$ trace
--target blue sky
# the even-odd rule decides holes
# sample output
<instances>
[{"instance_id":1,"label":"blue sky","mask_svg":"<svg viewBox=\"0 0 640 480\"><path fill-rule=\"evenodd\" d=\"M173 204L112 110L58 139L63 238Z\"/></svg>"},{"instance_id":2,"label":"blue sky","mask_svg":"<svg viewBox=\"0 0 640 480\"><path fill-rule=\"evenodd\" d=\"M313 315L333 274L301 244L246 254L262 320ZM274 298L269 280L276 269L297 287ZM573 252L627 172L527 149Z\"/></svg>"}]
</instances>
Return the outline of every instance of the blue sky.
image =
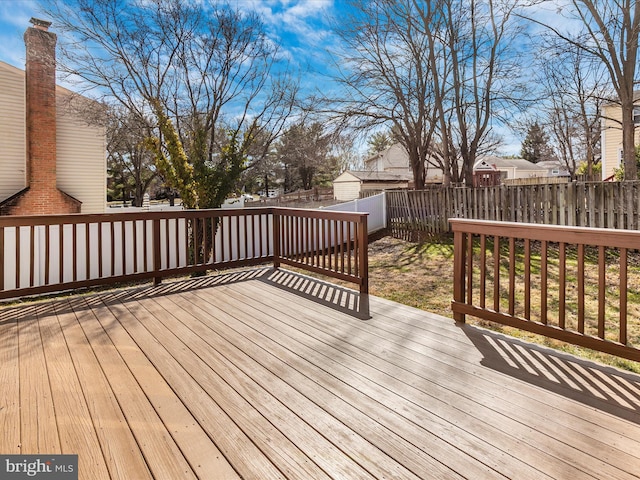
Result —
<instances>
[{"instance_id":1,"label":"blue sky","mask_svg":"<svg viewBox=\"0 0 640 480\"><path fill-rule=\"evenodd\" d=\"M331 30L331 23L334 17L344 13L347 4L342 0L229 0L232 4L236 3L242 8L253 9L257 11L266 25L270 35L283 46L283 53L294 65L303 69L311 68L311 72L305 74L304 79L307 88L318 86L322 88L331 87L324 73L331 65L331 58L326 51L336 44L336 39ZM0 0L0 60L20 68L24 68L25 56L23 33L30 24L28 20L32 17L47 18L41 11L38 0ZM521 139L514 138L510 130L499 128L506 141L502 153L515 154L519 153ZM55 24L50 29L55 32Z\"/></svg>"},{"instance_id":2,"label":"blue sky","mask_svg":"<svg viewBox=\"0 0 640 480\"><path fill-rule=\"evenodd\" d=\"M23 39L23 34L26 28L30 26L29 19L33 16L38 16L39 7L37 2L32 0L0 0L0 60L22 69L24 69L25 55L25 49Z\"/></svg>"},{"instance_id":3,"label":"blue sky","mask_svg":"<svg viewBox=\"0 0 640 480\"><path fill-rule=\"evenodd\" d=\"M294 63L304 67L309 65L317 67L327 63L326 49L334 43L334 37L330 27L331 18L345 5L339 0L270 0L231 0L231 4L237 4L242 8L251 8L258 12L265 23L271 36L283 45L283 53ZM24 54L23 32L30 26L29 19L35 17L46 19L45 15L41 12L38 0L0 0L0 60L20 68L24 68ZM51 31L55 32L55 25L51 25Z\"/></svg>"}]
</instances>

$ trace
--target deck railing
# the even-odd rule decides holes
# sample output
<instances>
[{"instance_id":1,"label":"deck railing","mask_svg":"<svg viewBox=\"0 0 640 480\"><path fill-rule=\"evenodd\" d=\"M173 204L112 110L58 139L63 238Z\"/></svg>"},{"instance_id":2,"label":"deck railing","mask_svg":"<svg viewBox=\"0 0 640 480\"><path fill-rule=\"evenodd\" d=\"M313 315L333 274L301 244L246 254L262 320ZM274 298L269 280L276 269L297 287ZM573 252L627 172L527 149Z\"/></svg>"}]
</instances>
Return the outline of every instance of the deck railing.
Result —
<instances>
[{"instance_id":1,"label":"deck railing","mask_svg":"<svg viewBox=\"0 0 640 480\"><path fill-rule=\"evenodd\" d=\"M85 215L67 215L0 217L0 299L5 299L100 285L106 285L152 278L158 283L164 277L210 270L267 263L291 265L357 284L361 293L368 293L367 239L367 214L266 207L261 208L198 210Z\"/></svg>"},{"instance_id":2,"label":"deck railing","mask_svg":"<svg viewBox=\"0 0 640 480\"><path fill-rule=\"evenodd\" d=\"M557 226L476 220L450 219L454 235L454 297L452 308L456 321L463 322L468 315L518 328L574 344L633 360L640 361L640 252L640 232L636 231Z\"/></svg>"}]
</instances>

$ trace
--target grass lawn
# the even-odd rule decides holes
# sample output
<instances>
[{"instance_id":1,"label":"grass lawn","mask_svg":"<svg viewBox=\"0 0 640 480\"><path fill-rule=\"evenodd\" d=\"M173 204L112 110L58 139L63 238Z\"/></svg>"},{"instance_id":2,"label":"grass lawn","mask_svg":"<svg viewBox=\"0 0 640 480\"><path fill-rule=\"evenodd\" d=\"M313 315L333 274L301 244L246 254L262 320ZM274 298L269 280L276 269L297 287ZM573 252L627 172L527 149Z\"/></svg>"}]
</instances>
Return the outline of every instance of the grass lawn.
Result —
<instances>
[{"instance_id":1,"label":"grass lawn","mask_svg":"<svg viewBox=\"0 0 640 480\"><path fill-rule=\"evenodd\" d=\"M369 248L369 285L371 294L448 317L453 316L450 306L453 295L453 238L448 236L429 240L421 243L414 243L387 236L371 241ZM516 337L591 359L610 365L640 373L640 363L630 361L497 324L481 321L468 317L467 321ZM629 324L636 326L629 332L630 340L637 345L640 340L638 329L640 325L640 309L635 295L629 295ZM586 283L591 286L596 282L591 280L589 276L597 274L597 260L588 259L589 264L586 270ZM593 302L597 313L597 298L588 288L585 296L587 312L594 311ZM634 285L634 281L640 282L640 272L635 268L630 270L629 285ZM612 298L607 308L607 316L615 317L615 298ZM550 253L549 268L553 270L556 259ZM572 313L568 300L567 315L571 317ZM575 286L569 284L568 299L572 296L570 291ZM539 293L536 283L532 281L533 287ZM568 269L572 268L569 257ZM533 291L532 302L536 296ZM550 306L554 303L551 297Z\"/></svg>"}]
</instances>

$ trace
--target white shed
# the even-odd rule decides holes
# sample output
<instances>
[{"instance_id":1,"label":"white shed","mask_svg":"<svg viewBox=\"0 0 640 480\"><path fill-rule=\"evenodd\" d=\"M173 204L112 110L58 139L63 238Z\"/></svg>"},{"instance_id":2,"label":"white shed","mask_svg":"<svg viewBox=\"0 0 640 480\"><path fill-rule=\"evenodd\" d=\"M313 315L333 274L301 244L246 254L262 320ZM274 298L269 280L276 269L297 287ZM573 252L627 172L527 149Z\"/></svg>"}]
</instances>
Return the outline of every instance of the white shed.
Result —
<instances>
[{"instance_id":1,"label":"white shed","mask_svg":"<svg viewBox=\"0 0 640 480\"><path fill-rule=\"evenodd\" d=\"M368 190L378 190L404 188L408 188L409 184L412 179L410 174L405 174L373 171L346 171L333 180L334 194L334 199L341 201L350 201L359 198L361 192Z\"/></svg>"}]
</instances>

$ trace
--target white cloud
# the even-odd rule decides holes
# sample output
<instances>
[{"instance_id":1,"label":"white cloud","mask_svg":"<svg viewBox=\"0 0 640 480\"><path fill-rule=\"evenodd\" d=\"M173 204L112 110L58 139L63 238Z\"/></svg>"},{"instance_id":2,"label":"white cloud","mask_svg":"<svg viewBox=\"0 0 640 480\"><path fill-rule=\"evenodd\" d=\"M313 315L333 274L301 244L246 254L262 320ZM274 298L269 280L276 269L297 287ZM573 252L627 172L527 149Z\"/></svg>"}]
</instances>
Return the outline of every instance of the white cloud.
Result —
<instances>
[{"instance_id":1,"label":"white cloud","mask_svg":"<svg viewBox=\"0 0 640 480\"><path fill-rule=\"evenodd\" d=\"M264 23L282 33L309 34L319 29L324 30L326 21L332 13L334 6L334 0L244 0L238 4L256 12Z\"/></svg>"},{"instance_id":2,"label":"white cloud","mask_svg":"<svg viewBox=\"0 0 640 480\"><path fill-rule=\"evenodd\" d=\"M522 13L540 24L531 26L531 33L535 34L540 33L549 32L547 26L562 32L571 33L578 33L584 24L575 16L575 8L569 0L554 0L546 2L537 3L524 9Z\"/></svg>"},{"instance_id":3,"label":"white cloud","mask_svg":"<svg viewBox=\"0 0 640 480\"><path fill-rule=\"evenodd\" d=\"M333 42L333 34L329 26L337 8L333 0L238 0L237 5L245 10L253 10L261 18L274 42L281 46L281 56L299 67L303 68L318 61L324 54L326 45Z\"/></svg>"},{"instance_id":4,"label":"white cloud","mask_svg":"<svg viewBox=\"0 0 640 480\"><path fill-rule=\"evenodd\" d=\"M25 58L25 48L23 38L23 33L30 25L29 21L31 17L36 17L41 16L41 9L38 2L33 0L22 0L0 1L0 44L2 47L0 50L0 60L22 69L24 68Z\"/></svg>"}]
</instances>

